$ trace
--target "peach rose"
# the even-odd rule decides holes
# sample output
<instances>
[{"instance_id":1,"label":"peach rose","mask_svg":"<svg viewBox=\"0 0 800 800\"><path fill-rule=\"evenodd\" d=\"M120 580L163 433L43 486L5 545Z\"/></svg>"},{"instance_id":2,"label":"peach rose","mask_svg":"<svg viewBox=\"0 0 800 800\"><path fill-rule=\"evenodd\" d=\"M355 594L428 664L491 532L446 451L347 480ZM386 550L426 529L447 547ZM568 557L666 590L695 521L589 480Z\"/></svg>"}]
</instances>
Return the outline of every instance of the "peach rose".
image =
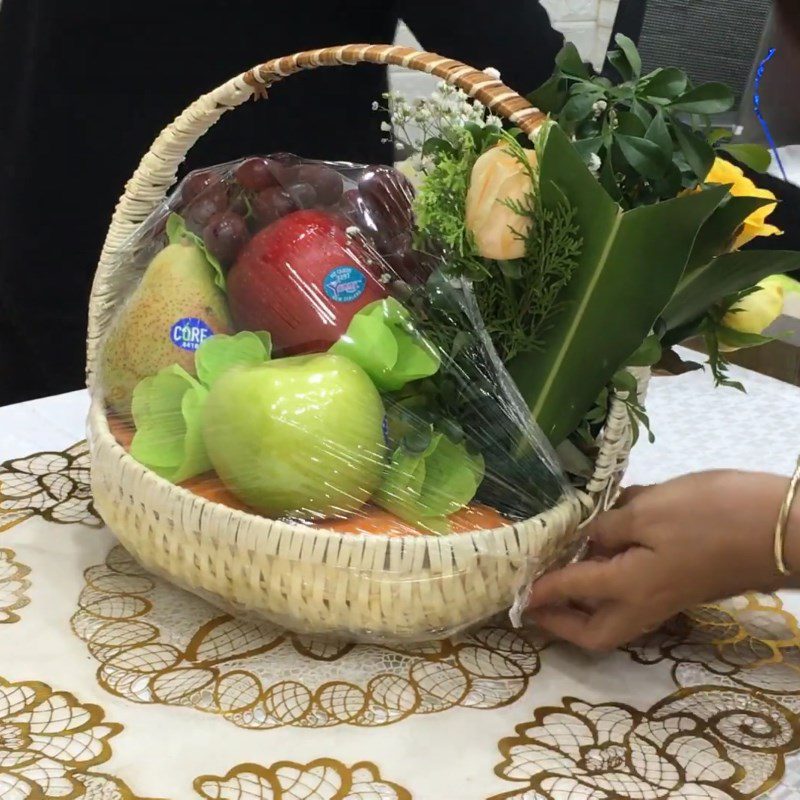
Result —
<instances>
[{"instance_id":1,"label":"peach rose","mask_svg":"<svg viewBox=\"0 0 800 800\"><path fill-rule=\"evenodd\" d=\"M472 170L466 203L466 226L473 236L479 253L483 257L500 260L509 260L522 257L525 252L525 241L522 237L526 236L531 226L531 219L518 214L506 205L507 201L524 202L526 197L533 189L530 173L508 146L499 145L482 154L477 160ZM538 163L535 151L525 149L525 156L532 167Z\"/></svg>"}]
</instances>

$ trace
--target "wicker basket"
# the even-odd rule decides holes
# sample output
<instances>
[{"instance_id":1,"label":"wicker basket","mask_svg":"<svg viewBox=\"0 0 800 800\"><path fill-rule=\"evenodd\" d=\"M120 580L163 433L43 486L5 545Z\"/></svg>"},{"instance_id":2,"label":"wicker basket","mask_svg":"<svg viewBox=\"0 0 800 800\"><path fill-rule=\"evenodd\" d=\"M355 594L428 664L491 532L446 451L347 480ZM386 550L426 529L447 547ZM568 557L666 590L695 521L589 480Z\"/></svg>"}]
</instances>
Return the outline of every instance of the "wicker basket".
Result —
<instances>
[{"instance_id":1,"label":"wicker basket","mask_svg":"<svg viewBox=\"0 0 800 800\"><path fill-rule=\"evenodd\" d=\"M359 640L417 641L443 636L508 608L526 575L540 573L573 557L581 545L579 523L614 497L632 443L627 415L619 400L612 404L595 470L586 492L526 521L468 534L392 538L380 535L357 535L291 525L248 514L208 501L162 479L129 456L110 431L103 400L95 390L88 423L92 460L91 478L96 508L124 546L147 568L233 612L255 615L301 633L342 635ZM92 289L89 319L87 370L89 386L94 389L99 344L120 300L116 270L124 268L116 255L143 220L163 201L188 150L225 112L266 91L268 86L300 70L331 65L353 65L360 62L399 65L435 75L460 88L530 135L541 125L545 116L496 79L451 59L390 45L351 45L306 52L267 62L231 80L196 101L159 135L129 182L112 219Z\"/></svg>"}]
</instances>

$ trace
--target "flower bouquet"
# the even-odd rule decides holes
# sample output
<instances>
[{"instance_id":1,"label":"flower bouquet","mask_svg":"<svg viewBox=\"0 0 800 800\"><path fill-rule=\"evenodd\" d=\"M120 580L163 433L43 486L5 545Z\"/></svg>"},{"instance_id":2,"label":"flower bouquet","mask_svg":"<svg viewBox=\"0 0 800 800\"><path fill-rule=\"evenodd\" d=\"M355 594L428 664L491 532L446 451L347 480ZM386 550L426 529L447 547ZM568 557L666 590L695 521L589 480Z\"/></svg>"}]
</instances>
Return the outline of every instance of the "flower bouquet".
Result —
<instances>
[{"instance_id":1,"label":"flower bouquet","mask_svg":"<svg viewBox=\"0 0 800 800\"><path fill-rule=\"evenodd\" d=\"M745 237L773 233L765 221L775 199L757 196L716 152L766 167L764 151L730 144L706 119L732 105L731 92L716 84L694 87L678 69L644 75L633 43L621 37L612 60L622 76L618 83L591 76L570 44L559 57L554 77L527 103L492 74L399 46L348 46L298 54L256 67L200 99L162 133L125 190L103 251L91 301L88 358L93 489L98 510L126 547L147 567L226 608L304 632L373 640L417 640L448 635L522 602L531 580L580 552L580 522L613 499L639 425L647 423L643 392L649 368L689 370L670 348L690 335L705 335L714 378L727 384L725 349L759 344L746 305L762 294L781 295L783 284L753 289L762 278L798 265L797 254L740 252ZM431 98L413 102L388 94L386 124L410 157L403 168L309 161L288 153L253 157L193 172L167 197L184 154L219 115L301 69L361 61L397 64L438 74L444 81Z\"/></svg>"}]
</instances>

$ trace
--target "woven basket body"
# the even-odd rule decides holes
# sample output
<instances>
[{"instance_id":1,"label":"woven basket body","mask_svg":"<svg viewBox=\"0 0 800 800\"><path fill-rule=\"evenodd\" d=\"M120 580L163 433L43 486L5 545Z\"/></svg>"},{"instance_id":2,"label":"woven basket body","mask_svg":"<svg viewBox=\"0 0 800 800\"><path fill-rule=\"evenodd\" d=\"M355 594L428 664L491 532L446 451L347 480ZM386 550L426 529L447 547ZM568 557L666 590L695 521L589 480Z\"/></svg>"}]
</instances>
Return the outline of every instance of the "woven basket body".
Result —
<instances>
[{"instance_id":1,"label":"woven basket body","mask_svg":"<svg viewBox=\"0 0 800 800\"><path fill-rule=\"evenodd\" d=\"M110 432L103 398L95 390L88 423L92 460L92 487L96 508L121 542L145 567L235 613L254 615L301 633L330 634L366 641L418 641L447 635L507 609L524 581L572 558L581 547L580 523L613 500L631 448L631 434L626 410L620 401L613 402L602 438L594 475L584 492L534 518L493 530L437 536L390 536L342 533L277 522L216 504L163 480L130 457ZM121 298L118 270L125 268L118 255L135 230L164 199L188 150L223 114L284 77L302 69L366 61L400 65L432 73L457 86L531 135L541 126L544 116L497 80L450 59L389 45L353 45L309 52L267 62L231 80L195 102L158 137L134 174L115 212L97 270L90 307L87 364L89 387L93 390L100 343Z\"/></svg>"}]
</instances>

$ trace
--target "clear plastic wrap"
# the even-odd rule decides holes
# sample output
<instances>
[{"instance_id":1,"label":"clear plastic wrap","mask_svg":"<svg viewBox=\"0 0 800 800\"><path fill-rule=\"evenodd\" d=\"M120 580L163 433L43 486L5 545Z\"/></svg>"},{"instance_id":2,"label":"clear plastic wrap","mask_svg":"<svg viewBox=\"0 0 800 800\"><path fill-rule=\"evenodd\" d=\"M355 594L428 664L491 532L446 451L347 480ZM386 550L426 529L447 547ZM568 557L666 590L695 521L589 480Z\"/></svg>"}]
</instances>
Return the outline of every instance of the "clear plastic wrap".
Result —
<instances>
[{"instance_id":1,"label":"clear plastic wrap","mask_svg":"<svg viewBox=\"0 0 800 800\"><path fill-rule=\"evenodd\" d=\"M121 301L103 342L95 391L101 393L111 432L132 457L160 477L215 503L297 527L355 537L442 537L505 528L566 502L573 494L551 447L532 420L485 332L469 284L444 279L439 258L414 251L413 189L404 176L390 167L307 161L285 153L238 161L189 174L119 253ZM442 635L482 621L466 605L462 617L435 633ZM523 586L539 566L519 567L515 588ZM260 611L272 621L293 627L292 618ZM363 631L338 628L331 633L363 637ZM251 611L243 600L236 610Z\"/></svg>"}]
</instances>

